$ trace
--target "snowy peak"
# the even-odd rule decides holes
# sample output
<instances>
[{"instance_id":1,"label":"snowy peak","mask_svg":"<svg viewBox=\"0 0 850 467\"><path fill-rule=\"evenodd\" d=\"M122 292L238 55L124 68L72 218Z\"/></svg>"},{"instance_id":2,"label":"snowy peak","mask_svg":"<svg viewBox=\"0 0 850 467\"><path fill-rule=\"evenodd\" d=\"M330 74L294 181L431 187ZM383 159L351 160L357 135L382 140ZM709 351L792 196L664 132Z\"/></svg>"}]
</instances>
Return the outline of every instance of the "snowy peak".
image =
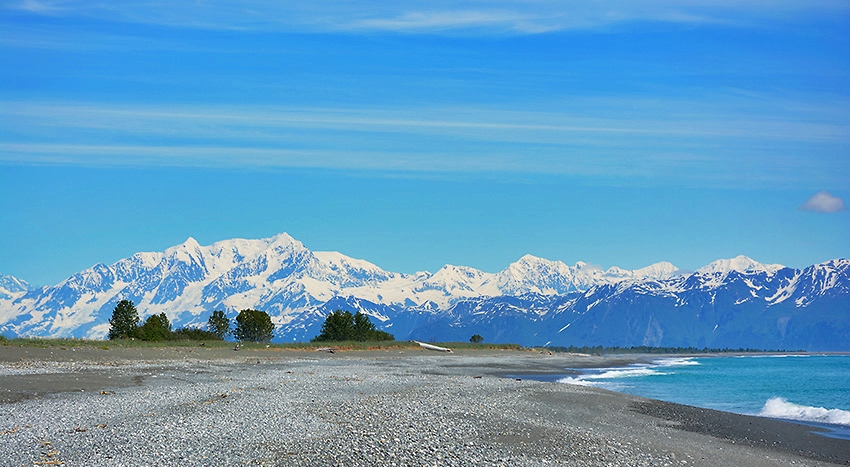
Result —
<instances>
[{"instance_id":1,"label":"snowy peak","mask_svg":"<svg viewBox=\"0 0 850 467\"><path fill-rule=\"evenodd\" d=\"M0 288L9 292L25 292L31 288L29 284L25 281L17 278L13 276L9 275L0 274Z\"/></svg>"},{"instance_id":2,"label":"snowy peak","mask_svg":"<svg viewBox=\"0 0 850 467\"><path fill-rule=\"evenodd\" d=\"M680 270L670 262L658 262L646 267L635 270L633 272L634 277L639 279L654 280L665 280L677 276L680 272Z\"/></svg>"},{"instance_id":3,"label":"snowy peak","mask_svg":"<svg viewBox=\"0 0 850 467\"><path fill-rule=\"evenodd\" d=\"M445 295L458 295L462 297L493 294L498 292L495 288L490 287L485 290L481 290L488 284L492 282L493 275L474 268L463 266L445 265L429 277L417 284L416 291L437 290L443 291Z\"/></svg>"},{"instance_id":4,"label":"snowy peak","mask_svg":"<svg viewBox=\"0 0 850 467\"><path fill-rule=\"evenodd\" d=\"M717 260L697 270L695 273L705 275L722 275L724 276L733 271L746 275L751 274L765 273L771 276L786 266L775 264L762 264L744 255L740 255L734 258Z\"/></svg>"},{"instance_id":5,"label":"snowy peak","mask_svg":"<svg viewBox=\"0 0 850 467\"><path fill-rule=\"evenodd\" d=\"M821 263L815 264L804 270L822 271L826 273L833 273L846 275L850 269L850 259L838 258Z\"/></svg>"},{"instance_id":6,"label":"snowy peak","mask_svg":"<svg viewBox=\"0 0 850 467\"><path fill-rule=\"evenodd\" d=\"M268 249L275 252L300 253L308 250L303 244L303 243L293 238L286 233L282 233L272 237L262 240L264 242L268 245Z\"/></svg>"},{"instance_id":7,"label":"snowy peak","mask_svg":"<svg viewBox=\"0 0 850 467\"><path fill-rule=\"evenodd\" d=\"M547 295L568 293L576 291L585 291L598 285L637 281L669 279L677 275L680 270L668 262L661 262L636 270L628 270L614 266L607 269L581 261L571 267L560 261L553 261L529 255L525 255L496 276L500 291L506 295L518 295L529 292Z\"/></svg>"},{"instance_id":8,"label":"snowy peak","mask_svg":"<svg viewBox=\"0 0 850 467\"><path fill-rule=\"evenodd\" d=\"M188 250L195 250L200 249L200 244L191 236L187 238L187 239L181 246Z\"/></svg>"},{"instance_id":9,"label":"snowy peak","mask_svg":"<svg viewBox=\"0 0 850 467\"><path fill-rule=\"evenodd\" d=\"M388 275L388 273L376 265L366 260L349 257L341 253L333 251L325 252L313 252L314 256L321 261L324 265L332 270L342 274L375 275Z\"/></svg>"},{"instance_id":10,"label":"snowy peak","mask_svg":"<svg viewBox=\"0 0 850 467\"><path fill-rule=\"evenodd\" d=\"M850 260L844 259L836 259L806 267L797 275L791 285L796 295L799 305L806 305L816 298L829 294L850 294Z\"/></svg>"},{"instance_id":11,"label":"snowy peak","mask_svg":"<svg viewBox=\"0 0 850 467\"><path fill-rule=\"evenodd\" d=\"M574 279L575 274L571 268L562 262L558 261L552 261L530 255L525 255L496 275L496 282L500 291L507 295L519 295L526 292L540 293L549 295L566 293L576 290L576 285Z\"/></svg>"},{"instance_id":12,"label":"snowy peak","mask_svg":"<svg viewBox=\"0 0 850 467\"><path fill-rule=\"evenodd\" d=\"M385 271L376 265L365 260L352 258L337 252L313 252L312 254L317 260L310 272L310 277L319 280L327 280L344 287L371 285L375 285L395 277L395 274Z\"/></svg>"},{"instance_id":13,"label":"snowy peak","mask_svg":"<svg viewBox=\"0 0 850 467\"><path fill-rule=\"evenodd\" d=\"M186 241L181 244L171 247L165 250L165 256L178 259L178 260L188 262L193 258L197 258L198 256L202 256L202 247L194 238L188 237Z\"/></svg>"},{"instance_id":14,"label":"snowy peak","mask_svg":"<svg viewBox=\"0 0 850 467\"><path fill-rule=\"evenodd\" d=\"M538 274L542 271L550 272L563 275L572 276L572 270L564 263L560 261L553 261L527 254L515 262L509 265L504 272L512 275L518 277L529 274Z\"/></svg>"},{"instance_id":15,"label":"snowy peak","mask_svg":"<svg viewBox=\"0 0 850 467\"><path fill-rule=\"evenodd\" d=\"M26 292L31 289L31 286L25 281L9 275L0 274L0 299L8 299Z\"/></svg>"},{"instance_id":16,"label":"snowy peak","mask_svg":"<svg viewBox=\"0 0 850 467\"><path fill-rule=\"evenodd\" d=\"M465 266L445 265L432 275L429 280L468 282L481 282L482 280L491 275L474 268Z\"/></svg>"}]
</instances>

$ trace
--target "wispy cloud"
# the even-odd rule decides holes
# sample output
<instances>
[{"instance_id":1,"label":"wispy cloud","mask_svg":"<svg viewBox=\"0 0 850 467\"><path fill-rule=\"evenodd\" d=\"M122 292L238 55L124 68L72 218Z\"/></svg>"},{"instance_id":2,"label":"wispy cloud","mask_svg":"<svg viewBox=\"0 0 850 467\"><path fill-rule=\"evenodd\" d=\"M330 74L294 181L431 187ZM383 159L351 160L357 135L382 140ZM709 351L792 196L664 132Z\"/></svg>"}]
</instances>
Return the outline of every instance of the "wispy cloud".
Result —
<instances>
[{"instance_id":1,"label":"wispy cloud","mask_svg":"<svg viewBox=\"0 0 850 467\"><path fill-rule=\"evenodd\" d=\"M518 33L540 33L560 29L557 24L549 24L538 17L514 11L446 10L442 11L426 11L406 12L392 18L369 18L353 22L348 25L342 25L343 29L360 30L382 30L400 32L431 32L461 30L480 30L485 29L510 31Z\"/></svg>"},{"instance_id":2,"label":"wispy cloud","mask_svg":"<svg viewBox=\"0 0 850 467\"><path fill-rule=\"evenodd\" d=\"M799 209L801 210L825 213L833 213L848 210L842 198L833 195L826 191L820 191L809 198Z\"/></svg>"},{"instance_id":3,"label":"wispy cloud","mask_svg":"<svg viewBox=\"0 0 850 467\"><path fill-rule=\"evenodd\" d=\"M469 107L386 109L350 108L300 108L209 106L105 105L61 103L3 102L0 106L0 129L6 136L0 140L0 162L22 164L116 165L246 167L297 167L348 170L374 170L416 173L464 173L557 174L640 179L691 184L790 183L806 186L835 186L847 179L848 167L844 159L835 159L830 151L817 155L817 146L850 145L850 134L835 122L817 124L747 115L725 120L723 113L683 101L674 106L694 108L693 115L669 110L672 104L621 102L591 99L558 112L503 110ZM791 154L785 147L807 146L810 156L802 159ZM642 108L640 115L626 109Z\"/></svg>"},{"instance_id":4,"label":"wispy cloud","mask_svg":"<svg viewBox=\"0 0 850 467\"><path fill-rule=\"evenodd\" d=\"M413 33L531 34L559 30L606 28L612 25L634 22L688 23L719 23L755 26L766 20L792 20L811 15L829 17L850 12L850 4L837 0L813 0L805 2L786 0L768 2L740 0L712 1L690 0L647 0L643 1L619 0L584 2L502 0L486 1L420 1L404 2L327 0L318 2L269 2L262 0L233 1L213 0L202 2L179 0L167 2L97 2L86 0L25 0L7 4L4 8L39 14L92 17L110 21L130 22L180 27L232 30L264 30L313 32L344 31L387 31Z\"/></svg>"},{"instance_id":5,"label":"wispy cloud","mask_svg":"<svg viewBox=\"0 0 850 467\"><path fill-rule=\"evenodd\" d=\"M753 113L724 114L725 106L718 97L717 105L706 105L704 101L576 98L559 112L547 111L506 110L468 106L454 107L421 107L397 109L365 108L323 108L214 106L108 105L6 101L0 109L0 118L10 127L58 129L104 130L152 135L180 134L189 137L207 138L216 136L246 138L272 136L288 128L377 133L398 132L428 135L440 134L505 142L565 143L577 135L609 137L613 135L713 138L765 138L816 143L825 142L850 144L850 134L842 118L811 122L822 113L828 115L832 108L810 109L805 119L799 120L764 114L773 107L756 109L753 101ZM838 102L839 107L850 104ZM642 109L636 113L630 109Z\"/></svg>"},{"instance_id":6,"label":"wispy cloud","mask_svg":"<svg viewBox=\"0 0 850 467\"><path fill-rule=\"evenodd\" d=\"M61 8L58 7L51 3L37 0L24 0L12 7L21 10L39 14L54 13L61 11Z\"/></svg>"}]
</instances>

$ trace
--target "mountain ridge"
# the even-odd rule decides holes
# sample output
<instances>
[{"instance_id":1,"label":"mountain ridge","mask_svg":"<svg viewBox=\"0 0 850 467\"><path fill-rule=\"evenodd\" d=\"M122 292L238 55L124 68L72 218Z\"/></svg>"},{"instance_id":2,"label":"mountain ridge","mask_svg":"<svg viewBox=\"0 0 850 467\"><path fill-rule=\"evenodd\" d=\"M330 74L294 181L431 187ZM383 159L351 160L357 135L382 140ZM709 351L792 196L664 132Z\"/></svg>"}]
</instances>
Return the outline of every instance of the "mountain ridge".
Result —
<instances>
[{"instance_id":1,"label":"mountain ridge","mask_svg":"<svg viewBox=\"0 0 850 467\"><path fill-rule=\"evenodd\" d=\"M132 299L143 315L164 312L176 326L202 326L213 309L221 309L232 315L243 308L258 308L269 312L278 328L279 340L308 340L334 302L360 308L399 338L443 338L472 330L476 326L493 328L491 336L526 344L598 339L610 341L620 334L621 344L636 342L636 334L613 332L610 336L577 332L583 322L589 328L641 325L648 336L640 342L665 343L676 341L724 341L681 324L674 333L686 333L681 339L663 331L665 325L685 319L668 310L698 308L705 313L717 312L715 301L735 287L736 298L722 305L727 320L738 323L734 312L761 306L763 314L780 308L798 311L825 300L835 303L841 313L828 320L840 337L848 326L847 299L850 294L850 268L846 259L835 259L800 270L757 262L745 256L716 261L690 274L664 261L634 271L613 267L606 269L581 262L571 265L526 254L496 274L465 266L446 265L433 273L422 271L411 274L386 271L372 263L336 252L313 252L286 233L263 239L230 239L203 246L191 238L162 252L140 252L109 265L98 263L53 286L33 289L11 276L0 276L0 284L19 284L12 289L0 288L0 332L13 335L103 338L108 330L108 319L117 300ZM775 317L778 335L794 334L798 322L790 316ZM637 321L629 325L623 321L651 301L657 312L630 318ZM606 306L611 317L598 315L592 324L590 317ZM663 318L665 323L655 323L661 332L652 331L651 321ZM740 341L748 340L738 331Z\"/></svg>"}]
</instances>

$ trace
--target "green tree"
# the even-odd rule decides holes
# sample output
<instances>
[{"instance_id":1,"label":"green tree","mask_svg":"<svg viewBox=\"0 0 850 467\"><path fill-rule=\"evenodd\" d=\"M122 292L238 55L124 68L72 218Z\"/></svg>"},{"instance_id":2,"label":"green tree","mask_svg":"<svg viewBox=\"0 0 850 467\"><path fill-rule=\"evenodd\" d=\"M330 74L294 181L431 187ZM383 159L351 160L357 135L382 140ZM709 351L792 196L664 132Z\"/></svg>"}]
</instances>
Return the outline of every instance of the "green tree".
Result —
<instances>
[{"instance_id":1,"label":"green tree","mask_svg":"<svg viewBox=\"0 0 850 467\"><path fill-rule=\"evenodd\" d=\"M273 336L274 326L268 314L262 311L250 309L241 310L236 319L236 325L233 333L236 338L241 341L264 342L270 341Z\"/></svg>"},{"instance_id":2,"label":"green tree","mask_svg":"<svg viewBox=\"0 0 850 467\"><path fill-rule=\"evenodd\" d=\"M224 312L219 310L214 310L208 320L207 329L214 334L220 339L224 339L230 331L230 321L226 316Z\"/></svg>"},{"instance_id":3,"label":"green tree","mask_svg":"<svg viewBox=\"0 0 850 467\"><path fill-rule=\"evenodd\" d=\"M138 330L139 337L143 340L148 341L161 341L171 339L171 325L165 313L161 313L157 316L156 314L148 316L144 323Z\"/></svg>"},{"instance_id":4,"label":"green tree","mask_svg":"<svg viewBox=\"0 0 850 467\"><path fill-rule=\"evenodd\" d=\"M375 334L377 330L373 323L370 320L368 316L358 311L353 317L352 340L361 341L374 340Z\"/></svg>"},{"instance_id":5,"label":"green tree","mask_svg":"<svg viewBox=\"0 0 850 467\"><path fill-rule=\"evenodd\" d=\"M319 335L311 340L315 342L328 341L342 341L351 340L354 323L353 315L349 311L337 310L330 313L323 324Z\"/></svg>"},{"instance_id":6,"label":"green tree","mask_svg":"<svg viewBox=\"0 0 850 467\"><path fill-rule=\"evenodd\" d=\"M109 320L110 328L108 335L108 339L112 340L133 337L140 321L136 308L133 302L129 300L120 300L113 310L112 318Z\"/></svg>"},{"instance_id":7,"label":"green tree","mask_svg":"<svg viewBox=\"0 0 850 467\"><path fill-rule=\"evenodd\" d=\"M477 334L473 334L469 340L470 343L479 343L483 342L484 338L481 335Z\"/></svg>"},{"instance_id":8,"label":"green tree","mask_svg":"<svg viewBox=\"0 0 850 467\"><path fill-rule=\"evenodd\" d=\"M312 339L313 342L332 341L364 341L395 340L391 334L378 330L366 315L360 312L352 315L350 311L337 310L330 313L323 324L319 335Z\"/></svg>"}]
</instances>

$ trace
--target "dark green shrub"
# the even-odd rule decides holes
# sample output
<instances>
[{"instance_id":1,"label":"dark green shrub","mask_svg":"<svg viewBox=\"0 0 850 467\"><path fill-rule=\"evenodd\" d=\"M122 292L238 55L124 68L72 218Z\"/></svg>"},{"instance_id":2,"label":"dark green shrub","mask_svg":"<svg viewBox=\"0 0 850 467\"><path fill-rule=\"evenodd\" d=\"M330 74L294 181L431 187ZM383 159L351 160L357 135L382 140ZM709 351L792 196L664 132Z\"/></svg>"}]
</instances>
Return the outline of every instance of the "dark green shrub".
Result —
<instances>
[{"instance_id":1,"label":"dark green shrub","mask_svg":"<svg viewBox=\"0 0 850 467\"><path fill-rule=\"evenodd\" d=\"M158 315L151 315L146 319L144 323L137 331L138 338L147 341L163 341L171 338L171 325L165 313L161 313Z\"/></svg>"},{"instance_id":2,"label":"dark green shrub","mask_svg":"<svg viewBox=\"0 0 850 467\"><path fill-rule=\"evenodd\" d=\"M394 336L386 332L377 330L374 325L366 315L358 311L356 314L352 315L350 311L337 310L329 314L322 326L320 334L313 339L312 342L335 341L335 342L350 341L379 341L394 340Z\"/></svg>"},{"instance_id":3,"label":"dark green shrub","mask_svg":"<svg viewBox=\"0 0 850 467\"><path fill-rule=\"evenodd\" d=\"M243 341L260 342L267 342L271 340L273 336L274 326L268 314L262 311L250 309L241 310L236 319L236 326L233 333L237 340Z\"/></svg>"}]
</instances>

